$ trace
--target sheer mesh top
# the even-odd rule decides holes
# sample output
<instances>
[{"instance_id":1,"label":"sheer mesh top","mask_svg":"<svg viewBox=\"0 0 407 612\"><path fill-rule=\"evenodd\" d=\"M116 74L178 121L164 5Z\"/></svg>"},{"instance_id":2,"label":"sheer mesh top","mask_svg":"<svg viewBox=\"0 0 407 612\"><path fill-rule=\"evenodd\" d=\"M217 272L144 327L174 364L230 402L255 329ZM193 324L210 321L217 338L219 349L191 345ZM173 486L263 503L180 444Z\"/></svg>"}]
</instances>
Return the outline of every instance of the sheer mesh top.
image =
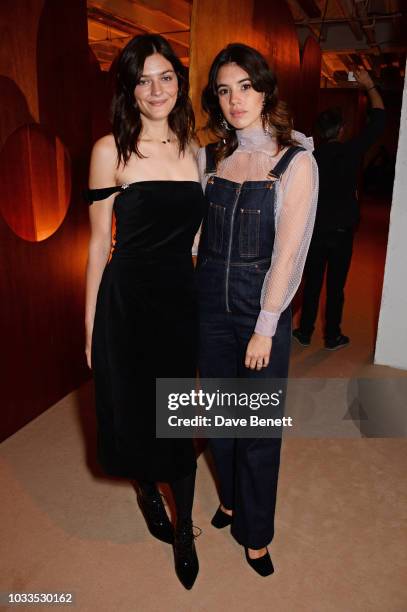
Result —
<instances>
[{"instance_id":1,"label":"sheer mesh top","mask_svg":"<svg viewBox=\"0 0 407 612\"><path fill-rule=\"evenodd\" d=\"M270 269L266 274L261 295L261 309L255 329L256 333L268 336L274 336L280 314L288 307L300 283L306 257L313 231L318 193L318 169L312 153L313 146L312 140L297 132L293 132L293 139L308 150L299 153L294 157L280 180L276 182L275 221L276 231ZM216 176L236 182L266 180L267 175L279 161L286 149L277 153L277 144L275 138L266 133L260 128L248 128L241 130L237 130L238 146L231 156L225 159L218 165ZM208 177L205 173L206 161L205 148L200 148L198 155L198 163L202 185L205 190Z\"/></svg>"}]
</instances>

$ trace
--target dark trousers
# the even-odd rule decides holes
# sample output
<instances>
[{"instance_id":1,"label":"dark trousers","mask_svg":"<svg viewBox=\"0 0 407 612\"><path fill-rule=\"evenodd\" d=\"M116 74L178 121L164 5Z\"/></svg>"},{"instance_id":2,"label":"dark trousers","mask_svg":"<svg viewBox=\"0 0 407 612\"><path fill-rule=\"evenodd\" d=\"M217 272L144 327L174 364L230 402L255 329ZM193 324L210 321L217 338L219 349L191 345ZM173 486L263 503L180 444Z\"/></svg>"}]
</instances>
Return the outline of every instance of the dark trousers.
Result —
<instances>
[{"instance_id":1,"label":"dark trousers","mask_svg":"<svg viewBox=\"0 0 407 612\"><path fill-rule=\"evenodd\" d=\"M351 261L353 245L353 230L349 227L323 232L314 233L310 246L304 272L305 281L304 285L303 300L300 324L300 329L303 334L311 336L314 330L315 322L318 310L319 301L325 270L327 271L326 288L325 335L325 339L335 339L341 332L341 324L344 300L344 288Z\"/></svg>"},{"instance_id":2,"label":"dark trousers","mask_svg":"<svg viewBox=\"0 0 407 612\"><path fill-rule=\"evenodd\" d=\"M261 548L270 543L274 534L274 518L280 457L281 439L277 438L254 439L211 439L210 445L219 479L221 504L234 511L232 534L239 543L250 548ZM248 342L253 332L257 317L227 313L201 314L200 331L200 374L202 378L255 378L262 379L287 378L290 346L291 322L291 310L287 309L281 316L273 342L270 365L259 371L245 368L244 361Z\"/></svg>"}]
</instances>

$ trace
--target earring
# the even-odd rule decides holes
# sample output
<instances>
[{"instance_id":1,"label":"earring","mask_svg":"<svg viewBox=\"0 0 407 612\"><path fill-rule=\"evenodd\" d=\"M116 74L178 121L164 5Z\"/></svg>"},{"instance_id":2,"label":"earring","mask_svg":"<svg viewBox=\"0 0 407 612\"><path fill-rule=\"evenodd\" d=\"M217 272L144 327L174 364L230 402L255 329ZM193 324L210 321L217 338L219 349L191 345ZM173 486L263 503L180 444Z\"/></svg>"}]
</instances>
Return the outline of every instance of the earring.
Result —
<instances>
[{"instance_id":1,"label":"earring","mask_svg":"<svg viewBox=\"0 0 407 612\"><path fill-rule=\"evenodd\" d=\"M219 121L221 126L224 130L230 131L234 128L231 128L226 120L223 116L221 116Z\"/></svg>"},{"instance_id":2,"label":"earring","mask_svg":"<svg viewBox=\"0 0 407 612\"><path fill-rule=\"evenodd\" d=\"M269 123L266 111L265 112L266 102L266 96L264 96L263 101L261 113L261 117L262 121L264 134L267 136L272 134Z\"/></svg>"},{"instance_id":3,"label":"earring","mask_svg":"<svg viewBox=\"0 0 407 612\"><path fill-rule=\"evenodd\" d=\"M264 125L263 129L265 136L271 136L272 134L272 132L268 123L264 122L266 121L265 118L262 117L263 121L263 125Z\"/></svg>"}]
</instances>

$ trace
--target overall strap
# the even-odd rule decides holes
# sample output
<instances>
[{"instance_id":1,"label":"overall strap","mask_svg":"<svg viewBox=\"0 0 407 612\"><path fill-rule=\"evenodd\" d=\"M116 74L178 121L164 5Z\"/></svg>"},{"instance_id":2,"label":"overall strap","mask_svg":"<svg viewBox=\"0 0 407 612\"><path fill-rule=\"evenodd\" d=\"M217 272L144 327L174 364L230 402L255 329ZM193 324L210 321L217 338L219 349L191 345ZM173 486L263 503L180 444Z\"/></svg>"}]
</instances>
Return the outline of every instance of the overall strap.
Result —
<instances>
[{"instance_id":1,"label":"overall strap","mask_svg":"<svg viewBox=\"0 0 407 612\"><path fill-rule=\"evenodd\" d=\"M273 169L268 173L267 177L269 178L280 179L287 168L289 164L295 155L302 151L307 150L303 147L299 146L290 146Z\"/></svg>"},{"instance_id":2,"label":"overall strap","mask_svg":"<svg viewBox=\"0 0 407 612\"><path fill-rule=\"evenodd\" d=\"M211 143L205 146L206 162L205 174L211 174L216 172L215 154L215 148L217 143Z\"/></svg>"},{"instance_id":3,"label":"overall strap","mask_svg":"<svg viewBox=\"0 0 407 612\"><path fill-rule=\"evenodd\" d=\"M91 205L94 201L103 200L107 198L115 193L123 190L129 186L124 184L124 185L105 188L97 189L88 189L83 192L84 198Z\"/></svg>"}]
</instances>

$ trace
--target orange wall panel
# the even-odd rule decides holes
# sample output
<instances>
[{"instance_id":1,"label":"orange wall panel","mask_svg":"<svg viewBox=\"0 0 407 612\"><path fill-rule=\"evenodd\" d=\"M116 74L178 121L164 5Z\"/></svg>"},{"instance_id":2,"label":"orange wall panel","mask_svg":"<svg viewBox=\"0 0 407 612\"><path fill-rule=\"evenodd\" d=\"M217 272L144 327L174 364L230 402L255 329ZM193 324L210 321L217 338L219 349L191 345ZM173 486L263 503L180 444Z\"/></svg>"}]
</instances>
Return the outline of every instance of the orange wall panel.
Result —
<instances>
[{"instance_id":1,"label":"orange wall panel","mask_svg":"<svg viewBox=\"0 0 407 612\"><path fill-rule=\"evenodd\" d=\"M88 232L88 212L80 193L86 183L88 159L91 142L92 112L89 75L86 0L58 2L51 0L3 0L0 4L0 28L3 36L0 54L0 169L2 188L0 195L0 257L2 264L0 279L0 333L4 358L2 364L2 401L0 425L0 440L5 438L78 386L89 376L84 357L84 285Z\"/></svg>"},{"instance_id":2,"label":"orange wall panel","mask_svg":"<svg viewBox=\"0 0 407 612\"><path fill-rule=\"evenodd\" d=\"M321 61L322 55L320 47L315 38L309 36L306 41L302 54L301 63L301 95L298 99L297 108L297 128L311 135L318 112L318 107L320 87L321 65Z\"/></svg>"}]
</instances>

